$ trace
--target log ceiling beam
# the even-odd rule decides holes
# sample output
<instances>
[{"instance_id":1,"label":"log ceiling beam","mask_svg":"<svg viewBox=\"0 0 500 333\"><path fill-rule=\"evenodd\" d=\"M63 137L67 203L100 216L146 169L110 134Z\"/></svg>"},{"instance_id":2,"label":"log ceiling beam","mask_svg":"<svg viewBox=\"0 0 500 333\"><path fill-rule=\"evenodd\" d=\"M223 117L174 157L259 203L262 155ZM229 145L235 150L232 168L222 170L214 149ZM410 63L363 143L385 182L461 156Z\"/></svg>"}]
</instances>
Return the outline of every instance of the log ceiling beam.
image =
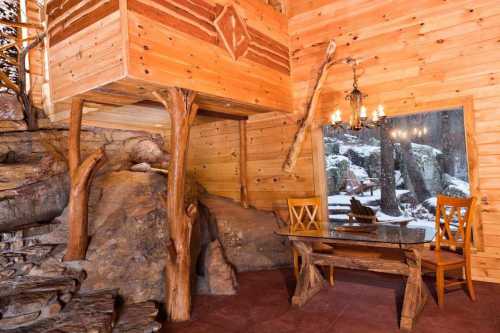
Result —
<instances>
[{"instance_id":1,"label":"log ceiling beam","mask_svg":"<svg viewBox=\"0 0 500 333\"><path fill-rule=\"evenodd\" d=\"M248 119L248 116L243 116L225 113L213 111L205 110L199 110L198 113L199 116L218 118L226 120L244 121Z\"/></svg>"}]
</instances>

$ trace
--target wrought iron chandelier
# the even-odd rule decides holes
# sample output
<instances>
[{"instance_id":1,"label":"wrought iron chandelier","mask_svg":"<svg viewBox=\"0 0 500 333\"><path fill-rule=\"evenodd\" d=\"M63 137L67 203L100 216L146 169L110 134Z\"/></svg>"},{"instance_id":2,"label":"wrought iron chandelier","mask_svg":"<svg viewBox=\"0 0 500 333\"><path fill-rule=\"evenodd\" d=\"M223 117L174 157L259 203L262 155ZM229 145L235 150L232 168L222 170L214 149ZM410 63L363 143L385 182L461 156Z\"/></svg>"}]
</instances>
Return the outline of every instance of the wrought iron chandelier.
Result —
<instances>
[{"instance_id":1,"label":"wrought iron chandelier","mask_svg":"<svg viewBox=\"0 0 500 333\"><path fill-rule=\"evenodd\" d=\"M331 123L334 128L340 128L358 131L364 128L372 128L379 127L386 118L384 111L384 107L380 105L373 111L371 120L368 119L368 110L363 104L363 99L368 96L362 93L358 87L358 78L356 70L357 69L358 61L353 58L347 58L346 63L352 65L353 75L353 89L345 98L350 102L351 110L351 115L349 119L349 123L342 122L342 114L339 108L331 115Z\"/></svg>"}]
</instances>

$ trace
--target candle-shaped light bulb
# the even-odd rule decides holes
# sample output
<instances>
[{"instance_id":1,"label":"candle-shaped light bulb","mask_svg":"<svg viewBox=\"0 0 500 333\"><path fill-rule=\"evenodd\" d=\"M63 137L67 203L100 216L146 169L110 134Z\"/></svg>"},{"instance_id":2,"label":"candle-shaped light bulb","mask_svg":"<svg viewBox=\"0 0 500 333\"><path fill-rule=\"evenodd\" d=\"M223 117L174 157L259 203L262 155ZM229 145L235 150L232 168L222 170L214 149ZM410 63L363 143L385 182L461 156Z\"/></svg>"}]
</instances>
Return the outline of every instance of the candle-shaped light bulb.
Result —
<instances>
[{"instance_id":1,"label":"candle-shaped light bulb","mask_svg":"<svg viewBox=\"0 0 500 333\"><path fill-rule=\"evenodd\" d=\"M361 106L360 111L360 118L364 120L367 118L367 108L365 106Z\"/></svg>"},{"instance_id":2,"label":"candle-shaped light bulb","mask_svg":"<svg viewBox=\"0 0 500 333\"><path fill-rule=\"evenodd\" d=\"M423 129L423 133L424 135L427 134L427 129L425 126Z\"/></svg>"},{"instance_id":3,"label":"candle-shaped light bulb","mask_svg":"<svg viewBox=\"0 0 500 333\"><path fill-rule=\"evenodd\" d=\"M385 114L383 105L379 104L381 105L378 105L377 110L378 117L385 117Z\"/></svg>"},{"instance_id":4,"label":"candle-shaped light bulb","mask_svg":"<svg viewBox=\"0 0 500 333\"><path fill-rule=\"evenodd\" d=\"M336 112L336 122L340 123L341 121L341 113L340 109L337 109Z\"/></svg>"},{"instance_id":5,"label":"candle-shaped light bulb","mask_svg":"<svg viewBox=\"0 0 500 333\"><path fill-rule=\"evenodd\" d=\"M375 112L377 111L373 112L372 118L373 122L378 122L379 120L379 118L377 112Z\"/></svg>"}]
</instances>

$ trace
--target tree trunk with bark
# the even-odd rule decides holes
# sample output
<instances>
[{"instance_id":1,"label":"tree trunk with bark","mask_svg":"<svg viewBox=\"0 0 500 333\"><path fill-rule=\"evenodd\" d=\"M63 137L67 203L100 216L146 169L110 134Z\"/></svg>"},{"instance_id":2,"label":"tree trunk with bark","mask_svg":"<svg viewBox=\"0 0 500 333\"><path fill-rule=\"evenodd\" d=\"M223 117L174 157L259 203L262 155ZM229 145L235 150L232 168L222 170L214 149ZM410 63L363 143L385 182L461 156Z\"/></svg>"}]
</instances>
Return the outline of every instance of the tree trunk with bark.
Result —
<instances>
[{"instance_id":1,"label":"tree trunk with bark","mask_svg":"<svg viewBox=\"0 0 500 333\"><path fill-rule=\"evenodd\" d=\"M191 285L190 281L191 267L191 260L190 249L192 230L197 211L197 205L191 202L187 208L184 201L185 193L186 158L188 149L190 126L197 110L193 103L195 96L194 92L178 88L169 88L166 93L154 92L154 96L162 103L170 114L171 122L171 159L169 167L167 205L168 222L170 234L170 241L167 246L166 275L166 284L165 289L166 293L165 306L168 319L172 321L185 321L190 319L191 299Z\"/></svg>"},{"instance_id":2,"label":"tree trunk with bark","mask_svg":"<svg viewBox=\"0 0 500 333\"><path fill-rule=\"evenodd\" d=\"M394 144L390 136L391 123L390 119L386 119L380 129L381 161L381 177L380 181L381 191L381 209L383 213L393 216L400 216L401 212L398 205L396 191L394 157Z\"/></svg>"},{"instance_id":3,"label":"tree trunk with bark","mask_svg":"<svg viewBox=\"0 0 500 333\"><path fill-rule=\"evenodd\" d=\"M88 199L90 183L101 163L104 162L105 156L104 149L100 148L89 156L86 160L81 163L80 150L80 141L81 123L83 107L83 100L74 97L72 104L70 118L69 148L68 157L69 170L71 181L71 185L69 205L69 214L68 218L69 224L69 230L67 250L63 260L67 261L78 260L84 260L88 244Z\"/></svg>"},{"instance_id":4,"label":"tree trunk with bark","mask_svg":"<svg viewBox=\"0 0 500 333\"><path fill-rule=\"evenodd\" d=\"M447 112L441 112L441 135L442 151L443 153L442 158L441 165L443 169L443 172L453 176L455 173L455 169L454 160L452 155L453 145L451 134L451 123L450 114Z\"/></svg>"},{"instance_id":5,"label":"tree trunk with bark","mask_svg":"<svg viewBox=\"0 0 500 333\"><path fill-rule=\"evenodd\" d=\"M430 193L426 187L423 176L418 168L416 161L411 149L411 142L404 140L400 142L403 159L407 169L408 176L413 187L415 194L417 198L418 202L422 202L431 197Z\"/></svg>"}]
</instances>

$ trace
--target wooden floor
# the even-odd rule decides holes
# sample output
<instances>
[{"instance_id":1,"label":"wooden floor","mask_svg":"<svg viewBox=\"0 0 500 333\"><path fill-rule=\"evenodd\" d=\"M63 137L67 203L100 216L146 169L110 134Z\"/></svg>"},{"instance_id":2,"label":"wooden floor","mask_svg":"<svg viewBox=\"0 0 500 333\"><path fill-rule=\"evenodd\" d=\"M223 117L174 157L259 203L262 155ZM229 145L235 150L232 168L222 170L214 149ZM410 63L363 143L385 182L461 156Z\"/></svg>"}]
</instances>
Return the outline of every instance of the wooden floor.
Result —
<instances>
[{"instance_id":1,"label":"wooden floor","mask_svg":"<svg viewBox=\"0 0 500 333\"><path fill-rule=\"evenodd\" d=\"M275 270L277 271L255 272L239 274L240 287L239 294L235 296L195 296L192 321L180 324L170 324L165 327L163 332L179 333L212 332L230 333L237 332L273 333L300 332L385 332L398 332L398 302L403 286L402 279L395 276L353 271L337 271L337 285L318 295L301 309L294 308L289 305L289 299L294 283L290 270ZM446 294L444 310L439 310L433 298L428 302L417 323L417 328L412 332L467 333L500 333L500 285L476 282L478 301L473 304L462 290L451 291Z\"/></svg>"}]
</instances>

